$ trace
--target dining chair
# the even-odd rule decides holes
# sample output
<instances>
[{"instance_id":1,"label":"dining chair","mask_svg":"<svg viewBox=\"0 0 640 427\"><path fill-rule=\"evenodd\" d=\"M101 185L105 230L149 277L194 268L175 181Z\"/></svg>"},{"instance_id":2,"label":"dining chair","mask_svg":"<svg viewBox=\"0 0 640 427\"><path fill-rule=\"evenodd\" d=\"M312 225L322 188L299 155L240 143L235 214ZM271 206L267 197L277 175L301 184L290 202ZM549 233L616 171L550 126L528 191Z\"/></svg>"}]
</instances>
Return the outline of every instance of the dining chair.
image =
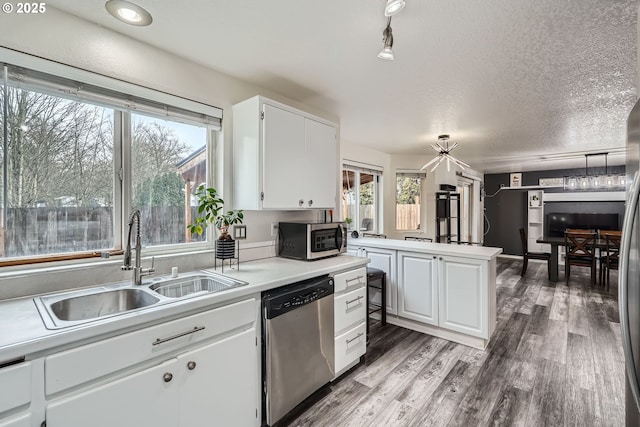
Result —
<instances>
[{"instance_id":1,"label":"dining chair","mask_svg":"<svg viewBox=\"0 0 640 427\"><path fill-rule=\"evenodd\" d=\"M609 290L610 286L610 270L618 270L619 255L621 240L621 231L600 230L600 238L604 238L605 244L604 252L601 252L600 261L600 283L604 285L605 276L606 274L606 289Z\"/></svg>"},{"instance_id":2,"label":"dining chair","mask_svg":"<svg viewBox=\"0 0 640 427\"><path fill-rule=\"evenodd\" d=\"M526 272L528 264L528 260L531 259L546 260L547 262L548 277L550 280L550 270L551 254L546 252L529 252L528 248L528 244L526 232L524 228L519 229L522 247L523 257L523 263L522 267L521 276L523 276Z\"/></svg>"},{"instance_id":3,"label":"dining chair","mask_svg":"<svg viewBox=\"0 0 640 427\"><path fill-rule=\"evenodd\" d=\"M565 279L568 284L571 271L571 266L578 266L589 267L591 271L591 283L594 287L596 280L596 272L597 266L595 253L596 247L595 247L597 232L590 230L575 230L567 229L564 234L566 251L565 258Z\"/></svg>"}]
</instances>

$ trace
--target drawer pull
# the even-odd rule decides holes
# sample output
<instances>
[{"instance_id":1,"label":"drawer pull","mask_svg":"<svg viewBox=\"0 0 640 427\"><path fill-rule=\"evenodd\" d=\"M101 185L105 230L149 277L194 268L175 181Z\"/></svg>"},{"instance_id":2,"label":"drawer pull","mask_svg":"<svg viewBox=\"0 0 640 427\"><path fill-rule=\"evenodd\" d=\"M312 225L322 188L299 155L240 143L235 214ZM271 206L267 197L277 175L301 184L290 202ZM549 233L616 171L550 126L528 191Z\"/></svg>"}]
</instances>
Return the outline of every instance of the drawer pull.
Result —
<instances>
[{"instance_id":1,"label":"drawer pull","mask_svg":"<svg viewBox=\"0 0 640 427\"><path fill-rule=\"evenodd\" d=\"M346 305L348 306L350 304L358 302L365 297L361 296L358 296L358 297L352 300L348 301L346 301Z\"/></svg>"},{"instance_id":2,"label":"drawer pull","mask_svg":"<svg viewBox=\"0 0 640 427\"><path fill-rule=\"evenodd\" d=\"M155 340L152 344L153 345L157 345L176 339L205 329L205 326L199 326L201 327L196 326L191 330L177 334L176 335L161 339L159 338Z\"/></svg>"},{"instance_id":3,"label":"drawer pull","mask_svg":"<svg viewBox=\"0 0 640 427\"><path fill-rule=\"evenodd\" d=\"M359 339L360 338L364 335L364 333L360 332L357 336L351 339L347 339L346 342L347 345L354 341Z\"/></svg>"},{"instance_id":4,"label":"drawer pull","mask_svg":"<svg viewBox=\"0 0 640 427\"><path fill-rule=\"evenodd\" d=\"M187 364L187 368L190 370L194 370L196 367L196 362L192 361L189 361Z\"/></svg>"},{"instance_id":5,"label":"drawer pull","mask_svg":"<svg viewBox=\"0 0 640 427\"><path fill-rule=\"evenodd\" d=\"M164 382L169 382L173 379L173 375L170 373L168 372L164 374L163 377Z\"/></svg>"},{"instance_id":6,"label":"drawer pull","mask_svg":"<svg viewBox=\"0 0 640 427\"><path fill-rule=\"evenodd\" d=\"M347 285L349 282L355 281L359 281L365 277L361 275L358 276L354 278L347 279L346 281Z\"/></svg>"}]
</instances>

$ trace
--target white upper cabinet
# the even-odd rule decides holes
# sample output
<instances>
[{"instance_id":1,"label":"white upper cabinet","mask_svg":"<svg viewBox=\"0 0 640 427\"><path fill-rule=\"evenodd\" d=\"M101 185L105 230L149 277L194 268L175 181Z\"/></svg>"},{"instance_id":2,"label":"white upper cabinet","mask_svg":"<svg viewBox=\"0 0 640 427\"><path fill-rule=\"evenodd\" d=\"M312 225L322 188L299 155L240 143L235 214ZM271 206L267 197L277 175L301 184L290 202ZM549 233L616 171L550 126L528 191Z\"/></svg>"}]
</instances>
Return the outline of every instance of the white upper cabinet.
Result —
<instances>
[{"instance_id":1,"label":"white upper cabinet","mask_svg":"<svg viewBox=\"0 0 640 427\"><path fill-rule=\"evenodd\" d=\"M257 96L233 106L234 176L234 207L238 209L256 210L263 209L332 209L336 207L338 157L335 124L263 97Z\"/></svg>"},{"instance_id":2,"label":"white upper cabinet","mask_svg":"<svg viewBox=\"0 0 640 427\"><path fill-rule=\"evenodd\" d=\"M305 201L308 207L331 208L336 208L336 186L337 164L336 139L336 131L335 127L311 119L305 118L305 136L306 146L305 163L306 177L305 186L307 198Z\"/></svg>"},{"instance_id":3,"label":"white upper cabinet","mask_svg":"<svg viewBox=\"0 0 640 427\"><path fill-rule=\"evenodd\" d=\"M305 132L305 120L302 116L268 104L264 104L263 135L264 181L262 186L264 195L262 207L266 209L275 209L297 207L305 192Z\"/></svg>"}]
</instances>

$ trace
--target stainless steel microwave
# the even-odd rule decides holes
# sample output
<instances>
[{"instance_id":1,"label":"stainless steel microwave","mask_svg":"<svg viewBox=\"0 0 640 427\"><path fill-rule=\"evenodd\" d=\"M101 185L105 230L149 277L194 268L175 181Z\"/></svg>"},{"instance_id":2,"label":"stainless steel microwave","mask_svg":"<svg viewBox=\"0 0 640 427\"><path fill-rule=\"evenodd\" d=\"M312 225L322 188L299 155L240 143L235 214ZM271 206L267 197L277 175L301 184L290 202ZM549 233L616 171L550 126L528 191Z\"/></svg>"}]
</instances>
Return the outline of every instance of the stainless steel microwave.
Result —
<instances>
[{"instance_id":1,"label":"stainless steel microwave","mask_svg":"<svg viewBox=\"0 0 640 427\"><path fill-rule=\"evenodd\" d=\"M345 222L334 222L330 223L318 222L279 222L279 231L278 255L282 257L304 260L313 260L336 255L346 252L347 240L347 234Z\"/></svg>"}]
</instances>

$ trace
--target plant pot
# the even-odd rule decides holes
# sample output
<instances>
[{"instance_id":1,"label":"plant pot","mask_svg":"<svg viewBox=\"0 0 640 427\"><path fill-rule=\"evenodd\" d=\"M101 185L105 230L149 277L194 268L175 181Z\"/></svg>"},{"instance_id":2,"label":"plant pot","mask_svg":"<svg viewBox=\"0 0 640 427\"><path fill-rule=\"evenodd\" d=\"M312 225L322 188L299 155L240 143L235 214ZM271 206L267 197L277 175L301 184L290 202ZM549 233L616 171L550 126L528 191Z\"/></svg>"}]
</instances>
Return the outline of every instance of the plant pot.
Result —
<instances>
[{"instance_id":1,"label":"plant pot","mask_svg":"<svg viewBox=\"0 0 640 427\"><path fill-rule=\"evenodd\" d=\"M232 240L216 240L215 245L215 257L222 260L235 258L236 241Z\"/></svg>"},{"instance_id":2,"label":"plant pot","mask_svg":"<svg viewBox=\"0 0 640 427\"><path fill-rule=\"evenodd\" d=\"M535 200L533 199L531 200L530 201L530 206L535 207L536 207L540 205L540 201L539 200Z\"/></svg>"}]
</instances>

